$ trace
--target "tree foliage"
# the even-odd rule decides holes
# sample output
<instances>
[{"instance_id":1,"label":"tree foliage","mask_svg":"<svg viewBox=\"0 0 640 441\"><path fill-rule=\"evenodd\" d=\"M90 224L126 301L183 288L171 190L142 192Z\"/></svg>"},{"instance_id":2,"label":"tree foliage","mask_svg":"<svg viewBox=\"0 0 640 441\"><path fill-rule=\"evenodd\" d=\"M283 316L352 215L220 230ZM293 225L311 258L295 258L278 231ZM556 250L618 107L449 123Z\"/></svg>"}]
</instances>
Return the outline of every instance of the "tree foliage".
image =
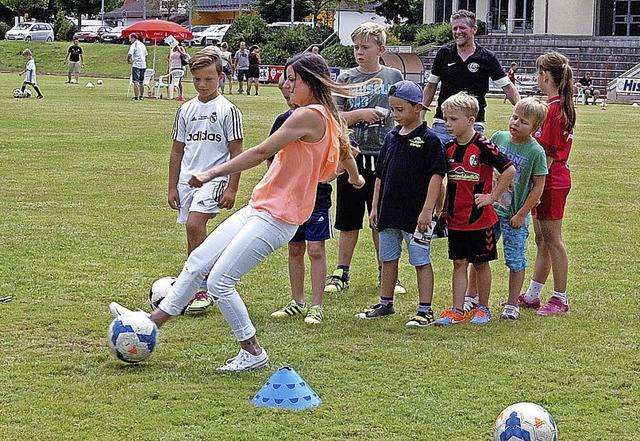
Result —
<instances>
[{"instance_id":1,"label":"tree foliage","mask_svg":"<svg viewBox=\"0 0 640 441\"><path fill-rule=\"evenodd\" d=\"M313 45L322 43L333 31L328 27L321 25L314 28L310 26L302 25L281 29L276 32L266 45L263 46L261 51L264 64L284 64L287 58L296 54L304 51Z\"/></svg>"},{"instance_id":2,"label":"tree foliage","mask_svg":"<svg viewBox=\"0 0 640 441\"><path fill-rule=\"evenodd\" d=\"M291 21L291 2L288 0L257 0L255 4L259 15L268 23L287 21ZM294 21L301 21L303 18L311 13L311 8L308 0L294 0Z\"/></svg>"},{"instance_id":3,"label":"tree foliage","mask_svg":"<svg viewBox=\"0 0 640 441\"><path fill-rule=\"evenodd\" d=\"M35 10L48 8L49 0L3 0L2 3L9 9L13 11L18 15L23 15L26 13L30 14Z\"/></svg>"},{"instance_id":4,"label":"tree foliage","mask_svg":"<svg viewBox=\"0 0 640 441\"><path fill-rule=\"evenodd\" d=\"M225 34L225 39L231 48L237 49L241 41L245 41L248 47L254 44L262 45L268 41L272 35L272 31L269 29L265 20L258 16L252 16L247 15L236 18Z\"/></svg>"},{"instance_id":5,"label":"tree foliage","mask_svg":"<svg viewBox=\"0 0 640 441\"><path fill-rule=\"evenodd\" d=\"M423 9L423 2L420 0L385 0L376 7L376 13L384 17L390 23L398 24L402 23L409 24L417 24L422 23Z\"/></svg>"}]
</instances>

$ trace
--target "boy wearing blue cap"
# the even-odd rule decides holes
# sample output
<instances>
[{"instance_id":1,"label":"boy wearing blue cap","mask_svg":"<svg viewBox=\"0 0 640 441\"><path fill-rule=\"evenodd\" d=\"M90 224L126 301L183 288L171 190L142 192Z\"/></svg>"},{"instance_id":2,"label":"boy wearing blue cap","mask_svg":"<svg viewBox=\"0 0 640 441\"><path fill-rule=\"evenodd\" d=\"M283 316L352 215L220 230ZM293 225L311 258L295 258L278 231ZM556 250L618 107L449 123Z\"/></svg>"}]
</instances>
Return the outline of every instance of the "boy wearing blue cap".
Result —
<instances>
[{"instance_id":1,"label":"boy wearing blue cap","mask_svg":"<svg viewBox=\"0 0 640 441\"><path fill-rule=\"evenodd\" d=\"M402 248L402 241L406 243L409 256L409 263L416 268L419 297L418 313L407 322L406 326L428 326L434 319L431 304L433 293L434 279L430 256L429 241L432 230L431 222L435 204L441 191L442 180L446 172L446 164L441 142L420 116L423 110L421 89L412 81L399 81L389 88L389 105L392 117L399 124L386 136L376 164L376 177L370 221L372 227L379 231L379 259L382 263L382 270L380 290L380 302L356 315L357 318L372 319L395 314L393 305L395 284L398 278L398 263Z\"/></svg>"}]
</instances>

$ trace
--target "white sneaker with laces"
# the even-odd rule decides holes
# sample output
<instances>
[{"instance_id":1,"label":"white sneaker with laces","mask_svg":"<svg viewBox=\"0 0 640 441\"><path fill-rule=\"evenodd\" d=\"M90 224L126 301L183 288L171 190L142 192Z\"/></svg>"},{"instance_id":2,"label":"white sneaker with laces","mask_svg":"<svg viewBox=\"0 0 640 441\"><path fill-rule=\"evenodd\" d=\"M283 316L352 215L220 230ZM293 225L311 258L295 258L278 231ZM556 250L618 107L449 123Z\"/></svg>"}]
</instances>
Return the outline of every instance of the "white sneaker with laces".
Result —
<instances>
[{"instance_id":1,"label":"white sneaker with laces","mask_svg":"<svg viewBox=\"0 0 640 441\"><path fill-rule=\"evenodd\" d=\"M463 308L465 312L468 312L475 308L478 304L479 300L478 296L472 296L474 297L466 296L465 296Z\"/></svg>"},{"instance_id":2,"label":"white sneaker with laces","mask_svg":"<svg viewBox=\"0 0 640 441\"><path fill-rule=\"evenodd\" d=\"M241 348L237 356L228 359L225 365L217 368L217 371L226 372L238 372L249 371L260 368L268 364L269 359L264 347L259 355L253 355L247 351Z\"/></svg>"}]
</instances>

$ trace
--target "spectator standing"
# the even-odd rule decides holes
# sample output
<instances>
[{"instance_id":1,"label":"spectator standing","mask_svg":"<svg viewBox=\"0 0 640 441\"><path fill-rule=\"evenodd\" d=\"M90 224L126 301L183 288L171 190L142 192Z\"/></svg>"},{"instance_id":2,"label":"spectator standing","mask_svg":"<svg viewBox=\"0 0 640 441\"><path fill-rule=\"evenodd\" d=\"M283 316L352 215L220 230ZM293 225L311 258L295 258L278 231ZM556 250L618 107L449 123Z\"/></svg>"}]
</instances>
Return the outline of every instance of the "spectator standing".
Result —
<instances>
[{"instance_id":1,"label":"spectator standing","mask_svg":"<svg viewBox=\"0 0 640 441\"><path fill-rule=\"evenodd\" d=\"M143 100L144 90L143 82L146 69L146 58L148 54L145 44L141 42L136 34L133 33L129 35L130 47L127 56L127 62L132 64L132 73L131 80L134 86L134 95L133 100Z\"/></svg>"},{"instance_id":2,"label":"spectator standing","mask_svg":"<svg viewBox=\"0 0 640 441\"><path fill-rule=\"evenodd\" d=\"M69 47L64 61L68 67L68 79L67 83L71 83L73 78L76 84L79 82L79 75L82 67L84 67L84 62L83 49L79 45L79 41L76 37L73 40L73 45Z\"/></svg>"},{"instance_id":3,"label":"spectator standing","mask_svg":"<svg viewBox=\"0 0 640 441\"><path fill-rule=\"evenodd\" d=\"M220 54L223 64L223 72L225 76L224 80L223 78L221 91L224 95L225 85L228 85L229 93L231 96L233 93L232 89L233 77L233 68L232 55L228 48L228 42L222 42L220 48L221 49Z\"/></svg>"},{"instance_id":4,"label":"spectator standing","mask_svg":"<svg viewBox=\"0 0 640 441\"><path fill-rule=\"evenodd\" d=\"M249 52L246 48L246 43L242 41L239 46L239 50L235 52L234 61L234 69L237 74L238 84L238 93L243 93L243 82L246 80L248 84L248 82L249 56Z\"/></svg>"},{"instance_id":5,"label":"spectator standing","mask_svg":"<svg viewBox=\"0 0 640 441\"><path fill-rule=\"evenodd\" d=\"M250 95L251 87L253 84L255 92L255 95L258 95L259 83L259 67L261 63L260 49L257 45L253 45L250 49L248 58L249 62L248 76L247 83L247 95Z\"/></svg>"},{"instance_id":6,"label":"spectator standing","mask_svg":"<svg viewBox=\"0 0 640 441\"><path fill-rule=\"evenodd\" d=\"M175 70L183 70L183 76L186 69L186 66L189 60L189 56L185 49L177 43L170 51L167 57L168 63L168 72L170 76L169 80L171 85L173 79L170 73ZM180 77L178 85L179 91L179 95L176 101L184 101L182 81L182 77Z\"/></svg>"}]
</instances>

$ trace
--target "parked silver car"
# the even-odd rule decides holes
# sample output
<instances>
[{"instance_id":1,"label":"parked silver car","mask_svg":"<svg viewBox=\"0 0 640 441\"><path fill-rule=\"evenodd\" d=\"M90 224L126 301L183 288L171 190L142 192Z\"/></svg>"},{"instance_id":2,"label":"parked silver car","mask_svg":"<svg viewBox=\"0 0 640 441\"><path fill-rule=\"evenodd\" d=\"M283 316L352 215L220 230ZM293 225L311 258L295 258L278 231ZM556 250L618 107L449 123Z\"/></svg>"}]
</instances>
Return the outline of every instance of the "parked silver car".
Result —
<instances>
[{"instance_id":1,"label":"parked silver car","mask_svg":"<svg viewBox=\"0 0 640 441\"><path fill-rule=\"evenodd\" d=\"M17 25L5 33L6 40L37 41L43 41L50 42L54 41L54 31L51 25L47 23L35 22L24 22Z\"/></svg>"}]
</instances>

